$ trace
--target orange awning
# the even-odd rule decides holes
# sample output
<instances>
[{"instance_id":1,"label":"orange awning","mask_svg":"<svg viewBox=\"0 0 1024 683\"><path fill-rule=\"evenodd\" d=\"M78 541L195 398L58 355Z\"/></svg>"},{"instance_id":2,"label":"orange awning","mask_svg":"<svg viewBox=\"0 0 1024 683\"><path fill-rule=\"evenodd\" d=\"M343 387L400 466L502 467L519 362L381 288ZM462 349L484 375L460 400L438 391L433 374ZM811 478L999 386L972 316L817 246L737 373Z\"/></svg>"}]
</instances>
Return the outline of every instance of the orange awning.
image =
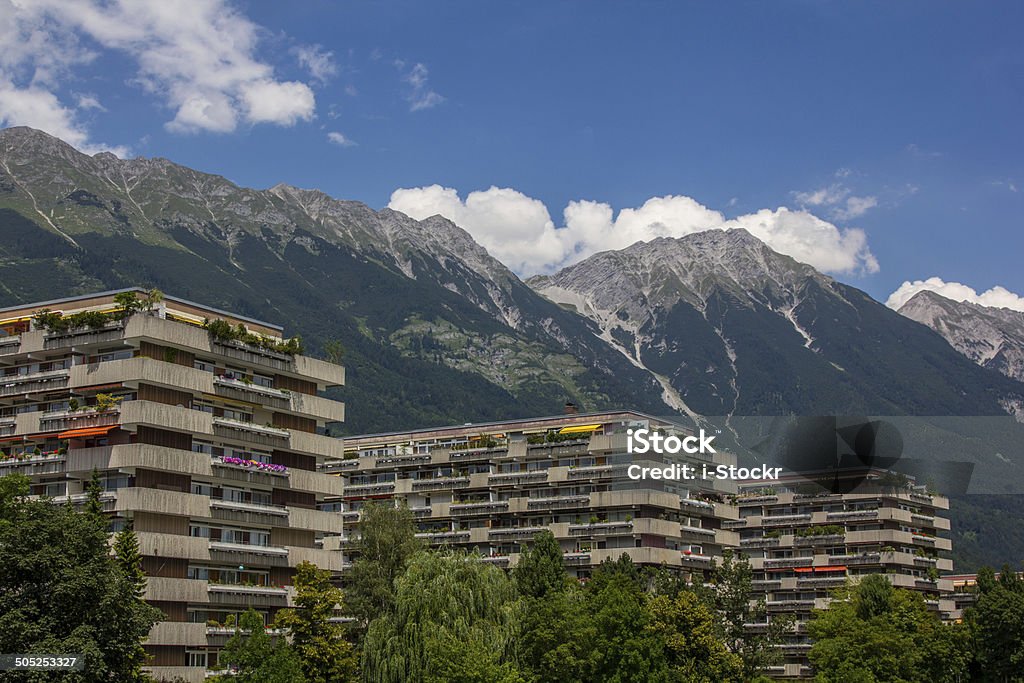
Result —
<instances>
[{"instance_id":1,"label":"orange awning","mask_svg":"<svg viewBox=\"0 0 1024 683\"><path fill-rule=\"evenodd\" d=\"M810 567L798 567L800 568L795 568L792 570L796 573L809 573L813 571L814 570Z\"/></svg>"},{"instance_id":2,"label":"orange awning","mask_svg":"<svg viewBox=\"0 0 1024 683\"><path fill-rule=\"evenodd\" d=\"M117 427L115 426L107 426L105 427L97 427L74 429L59 433L58 436L59 439L75 438L81 438L104 435Z\"/></svg>"},{"instance_id":3,"label":"orange awning","mask_svg":"<svg viewBox=\"0 0 1024 683\"><path fill-rule=\"evenodd\" d=\"M816 567L814 571L821 572L836 572L841 571L845 572L848 568L845 566L823 566L821 567Z\"/></svg>"}]
</instances>

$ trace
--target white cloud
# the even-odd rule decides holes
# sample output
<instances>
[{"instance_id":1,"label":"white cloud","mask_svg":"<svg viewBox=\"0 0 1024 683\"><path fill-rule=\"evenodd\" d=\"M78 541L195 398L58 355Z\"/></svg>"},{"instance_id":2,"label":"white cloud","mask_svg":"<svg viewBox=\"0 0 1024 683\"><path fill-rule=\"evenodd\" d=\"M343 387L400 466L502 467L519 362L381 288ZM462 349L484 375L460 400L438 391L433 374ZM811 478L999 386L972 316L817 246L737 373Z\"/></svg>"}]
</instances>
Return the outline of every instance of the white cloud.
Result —
<instances>
[{"instance_id":1,"label":"white cloud","mask_svg":"<svg viewBox=\"0 0 1024 683\"><path fill-rule=\"evenodd\" d=\"M87 111L88 110L97 110L101 112L106 112L107 110L101 103L96 95L88 93L76 93L75 95L76 105L79 110Z\"/></svg>"},{"instance_id":2,"label":"white cloud","mask_svg":"<svg viewBox=\"0 0 1024 683\"><path fill-rule=\"evenodd\" d=\"M411 88L406 98L410 105L410 111L415 111L432 108L444 102L446 98L429 88L428 77L429 71L423 63L416 63L401 77ZM401 70L405 68L405 62L401 60L395 60L395 67Z\"/></svg>"},{"instance_id":3,"label":"white cloud","mask_svg":"<svg viewBox=\"0 0 1024 683\"><path fill-rule=\"evenodd\" d=\"M932 277L925 280L904 281L888 298L885 304L896 311L919 292L927 290L932 291L946 298L961 302L969 302L985 306L1005 308L1024 312L1024 298L1000 286L996 286L980 294L974 289L966 285L955 282L946 282L937 277Z\"/></svg>"},{"instance_id":4,"label":"white cloud","mask_svg":"<svg viewBox=\"0 0 1024 683\"><path fill-rule=\"evenodd\" d=\"M261 80L243 85L240 90L240 96L244 104L248 120L254 123L272 123L284 126L292 126L299 120L311 121L315 108L315 98L311 89L304 83L292 81L286 82L278 82L271 80Z\"/></svg>"},{"instance_id":5,"label":"white cloud","mask_svg":"<svg viewBox=\"0 0 1024 683\"><path fill-rule=\"evenodd\" d=\"M324 50L321 45L303 45L292 49L301 66L307 69L312 77L321 84L325 83L337 74L339 70L334 58L333 52Z\"/></svg>"},{"instance_id":6,"label":"white cloud","mask_svg":"<svg viewBox=\"0 0 1024 683\"><path fill-rule=\"evenodd\" d=\"M336 131L332 131L327 134L328 142L344 147L352 147L357 145L357 143L347 137L343 133Z\"/></svg>"},{"instance_id":7,"label":"white cloud","mask_svg":"<svg viewBox=\"0 0 1024 683\"><path fill-rule=\"evenodd\" d=\"M469 193L463 201L455 189L434 185L427 187L398 189L392 195L389 207L420 219L436 214L443 215L465 229L496 257L522 275L553 271L604 250L624 248L638 241L646 241L660 237L678 237L713 228L729 229L744 228L776 250L828 272L839 273L876 272L879 266L868 246L865 233L857 229L841 229L805 211L794 211L784 208L765 210L728 220L721 214L686 196L653 197L639 207L622 209L616 214L610 204L586 200L572 201L564 208L562 226L557 228L544 203L513 189L492 187L488 190Z\"/></svg>"},{"instance_id":8,"label":"white cloud","mask_svg":"<svg viewBox=\"0 0 1024 683\"><path fill-rule=\"evenodd\" d=\"M854 196L848 187L840 183L833 184L811 191L796 191L792 193L797 203L803 208L812 207L820 207L827 211L829 216L840 221L848 221L864 215L868 210L877 206L879 201L873 196ZM843 178L852 175L849 169L841 168L836 172L836 176Z\"/></svg>"},{"instance_id":9,"label":"white cloud","mask_svg":"<svg viewBox=\"0 0 1024 683\"><path fill-rule=\"evenodd\" d=\"M75 70L94 60L100 51L113 51L129 57L137 68L132 82L154 96L175 113L165 126L174 132L231 132L241 123L290 125L313 117L316 99L306 84L276 80L273 67L256 55L261 29L225 0L191 0L185 8L176 3L141 0L34 0L30 2L0 1L0 121L9 125L21 124L41 128L86 151L107 147L90 142L87 130L77 118L78 113L98 107L96 98L80 97L74 106L60 101L55 92L75 75ZM329 54L316 51L305 53L309 71L325 76L330 69Z\"/></svg>"}]
</instances>

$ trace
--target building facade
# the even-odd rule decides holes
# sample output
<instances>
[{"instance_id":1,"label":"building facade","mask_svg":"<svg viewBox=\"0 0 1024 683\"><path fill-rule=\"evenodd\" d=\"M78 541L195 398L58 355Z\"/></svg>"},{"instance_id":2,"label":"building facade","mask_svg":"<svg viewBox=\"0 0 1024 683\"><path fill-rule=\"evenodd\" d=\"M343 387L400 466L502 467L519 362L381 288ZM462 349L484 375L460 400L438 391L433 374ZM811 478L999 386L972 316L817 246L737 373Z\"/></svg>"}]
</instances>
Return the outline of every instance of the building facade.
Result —
<instances>
[{"instance_id":1,"label":"building facade","mask_svg":"<svg viewBox=\"0 0 1024 683\"><path fill-rule=\"evenodd\" d=\"M737 510L723 501L736 490L733 481L632 480L626 471L630 464L644 462L627 452L627 430L645 428L683 435L677 426L635 412L619 411L468 425L345 438L345 458L327 461L324 469L344 481L343 494L333 499L336 509L356 533L360 509L371 501L403 501L414 513L421 537L431 545L476 550L486 561L502 567L513 567L521 550L542 530L551 530L561 547L568 572L585 578L602 560L628 554L635 563L695 574L705 574L724 548L738 544L738 533L722 528L722 520L735 519ZM677 462L694 464L733 464L732 455L682 455ZM345 550L345 541L335 538L324 541Z\"/></svg>"},{"instance_id":2,"label":"building facade","mask_svg":"<svg viewBox=\"0 0 1024 683\"><path fill-rule=\"evenodd\" d=\"M326 423L344 420L344 404L320 396L327 388L344 384L344 368L302 355L284 343L280 327L168 297L126 317L112 292L0 310L0 475L17 472L30 476L33 494L82 503L93 469L99 472L113 532L130 523L137 534L148 580L145 598L167 615L152 631L146 646L154 676L200 681L233 629L225 626L251 606L271 620L277 610L290 604L293 569L304 560L337 572L341 570L341 554L323 549L329 538L342 535L342 517L322 510L325 499L341 495L341 480L318 471L319 464L344 457L341 442L323 434ZM37 314L44 309L61 314L65 322L45 323ZM223 321L219 337L203 327L205 321Z\"/></svg>"},{"instance_id":3,"label":"building facade","mask_svg":"<svg viewBox=\"0 0 1024 683\"><path fill-rule=\"evenodd\" d=\"M939 575L952 571L948 499L911 485L891 486L885 473L873 472L849 493L829 493L804 477L787 477L778 481L743 483L735 500L740 518L722 525L739 532L740 551L749 558L754 574L754 587L764 594L770 619L783 613L796 617L795 629L783 646L784 660L769 672L777 678L806 678L812 674L806 657L811 645L805 630L813 610L828 607L831 592L848 581L869 574L884 574L895 587L921 592L927 605L949 621L959 616L952 596L953 582ZM750 624L751 630L765 625Z\"/></svg>"}]
</instances>

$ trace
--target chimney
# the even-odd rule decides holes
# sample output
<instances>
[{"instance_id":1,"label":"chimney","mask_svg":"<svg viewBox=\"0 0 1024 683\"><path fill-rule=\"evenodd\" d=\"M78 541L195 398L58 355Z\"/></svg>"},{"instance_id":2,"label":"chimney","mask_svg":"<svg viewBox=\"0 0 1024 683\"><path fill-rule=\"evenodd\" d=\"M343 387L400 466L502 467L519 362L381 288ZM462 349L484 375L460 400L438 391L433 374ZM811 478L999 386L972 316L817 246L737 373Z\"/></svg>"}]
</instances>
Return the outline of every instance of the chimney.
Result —
<instances>
[{"instance_id":1,"label":"chimney","mask_svg":"<svg viewBox=\"0 0 1024 683\"><path fill-rule=\"evenodd\" d=\"M574 402L567 401L564 406L563 412L567 415L573 415L579 413L579 408Z\"/></svg>"}]
</instances>

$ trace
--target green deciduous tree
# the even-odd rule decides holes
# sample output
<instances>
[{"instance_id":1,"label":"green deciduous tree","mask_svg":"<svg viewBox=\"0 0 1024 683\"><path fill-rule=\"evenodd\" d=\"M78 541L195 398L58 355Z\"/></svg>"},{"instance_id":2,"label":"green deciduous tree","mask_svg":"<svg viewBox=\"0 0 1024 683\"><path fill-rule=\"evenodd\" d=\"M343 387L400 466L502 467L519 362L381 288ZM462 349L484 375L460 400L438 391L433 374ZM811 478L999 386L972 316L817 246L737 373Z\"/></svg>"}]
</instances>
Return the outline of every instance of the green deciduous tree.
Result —
<instances>
[{"instance_id":1,"label":"green deciduous tree","mask_svg":"<svg viewBox=\"0 0 1024 683\"><path fill-rule=\"evenodd\" d=\"M978 572L978 600L975 606L967 611L966 621L970 630L976 659L972 671L972 680L985 681L1024 681L1024 582L1008 566L1004 566L998 579L991 568L984 568Z\"/></svg>"},{"instance_id":2,"label":"green deciduous tree","mask_svg":"<svg viewBox=\"0 0 1024 683\"><path fill-rule=\"evenodd\" d=\"M792 627L792 620L784 615L774 614L768 627L758 632L750 632L744 625L750 623L766 623L768 619L763 597L759 597L753 590L751 566L744 556L735 556L728 549L724 554L722 563L714 570L712 599L722 622L721 632L727 649L743 661L743 678L747 680L756 678L766 667L775 663L779 656L776 644L781 643L784 636Z\"/></svg>"},{"instance_id":3,"label":"green deciduous tree","mask_svg":"<svg viewBox=\"0 0 1024 683\"><path fill-rule=\"evenodd\" d=\"M84 654L86 671L66 674L55 672L5 672L4 681L73 681L80 683L141 680L141 643L162 613L137 598L135 584L109 554L105 520L102 515L78 513L70 507L25 499L29 482L22 477L0 479L0 649L1 653Z\"/></svg>"},{"instance_id":4,"label":"green deciduous tree","mask_svg":"<svg viewBox=\"0 0 1024 683\"><path fill-rule=\"evenodd\" d=\"M364 680L373 683L399 683L427 681L470 681L511 683L518 680L513 647L516 640L516 591L513 583L502 570L482 562L478 556L452 552L420 552L411 558L405 571L395 583L394 608L371 622L363 644L362 670Z\"/></svg>"},{"instance_id":5,"label":"green deciduous tree","mask_svg":"<svg viewBox=\"0 0 1024 683\"><path fill-rule=\"evenodd\" d=\"M552 532L546 530L537 534L531 547L522 553L513 571L517 588L522 596L540 598L552 591L563 589L568 578L564 568L561 549Z\"/></svg>"},{"instance_id":6,"label":"green deciduous tree","mask_svg":"<svg viewBox=\"0 0 1024 683\"><path fill-rule=\"evenodd\" d=\"M650 621L647 629L663 643L670 681L682 683L724 683L743 680L743 661L739 656L730 652L719 638L717 617L712 609L694 592L683 590L673 595L654 595L649 599Z\"/></svg>"},{"instance_id":7,"label":"green deciduous tree","mask_svg":"<svg viewBox=\"0 0 1024 683\"><path fill-rule=\"evenodd\" d=\"M404 505L396 507L374 503L363 508L359 526L359 537L353 548L356 558L349 573L346 589L347 603L351 612L364 626L377 617L393 608L395 593L395 581L403 572L409 559L422 547L415 535L416 529L412 512Z\"/></svg>"},{"instance_id":8,"label":"green deciduous tree","mask_svg":"<svg viewBox=\"0 0 1024 683\"><path fill-rule=\"evenodd\" d=\"M814 642L809 657L817 672L817 680L824 682L920 682L941 683L965 680L969 658L966 646L965 629L959 626L943 625L936 615L930 614L920 594L892 587L883 575L869 575L859 582L839 591L828 609L816 614L807 628Z\"/></svg>"},{"instance_id":9,"label":"green deciduous tree","mask_svg":"<svg viewBox=\"0 0 1024 683\"><path fill-rule=\"evenodd\" d=\"M275 621L276 625L287 630L291 640L291 646L298 656L307 683L343 683L356 680L357 656L352 644L345 639L346 631L344 625L329 621L334 615L335 608L341 604L343 596L342 591L331 584L331 573L308 562L298 564L294 582L296 592L294 608L282 610L278 613Z\"/></svg>"},{"instance_id":10,"label":"green deciduous tree","mask_svg":"<svg viewBox=\"0 0 1024 683\"><path fill-rule=\"evenodd\" d=\"M228 640L218 660L231 668L231 673L218 677L225 683L305 683L299 659L294 650L288 646L283 637L272 638L265 630L263 617L251 608L241 617L236 633Z\"/></svg>"}]
</instances>

